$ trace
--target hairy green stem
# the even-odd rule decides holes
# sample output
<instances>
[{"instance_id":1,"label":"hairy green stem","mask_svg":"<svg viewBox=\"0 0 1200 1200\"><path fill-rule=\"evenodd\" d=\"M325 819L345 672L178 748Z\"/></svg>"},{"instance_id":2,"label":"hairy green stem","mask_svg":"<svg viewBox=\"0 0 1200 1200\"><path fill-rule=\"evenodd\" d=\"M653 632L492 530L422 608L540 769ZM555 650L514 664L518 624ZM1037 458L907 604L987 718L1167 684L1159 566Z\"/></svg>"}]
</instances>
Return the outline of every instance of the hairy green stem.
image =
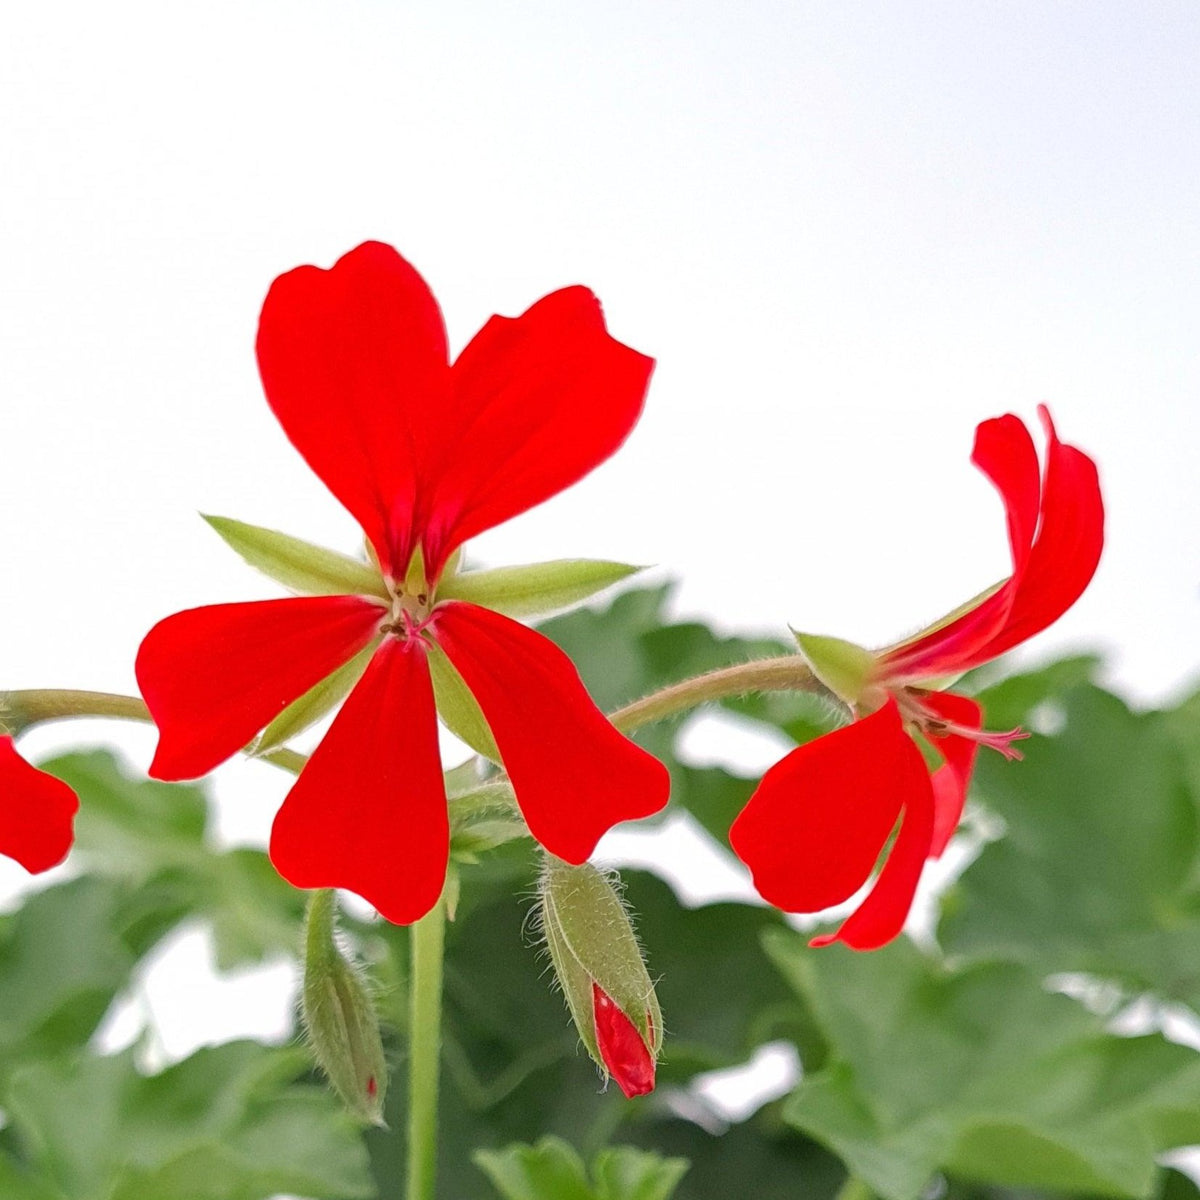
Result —
<instances>
[{"instance_id":1,"label":"hairy green stem","mask_svg":"<svg viewBox=\"0 0 1200 1200\"><path fill-rule=\"evenodd\" d=\"M32 689L0 692L0 723L12 726L14 732L20 732L32 725L46 721L81 718L110 718L152 723L151 715L141 699L118 694L68 689ZM282 747L257 756L248 748L247 753L297 776L307 761L307 756Z\"/></svg>"},{"instance_id":2,"label":"hairy green stem","mask_svg":"<svg viewBox=\"0 0 1200 1200\"><path fill-rule=\"evenodd\" d=\"M409 1030L410 1055L409 1064L408 1146L406 1200L435 1200L437 1153L437 1129L445 911L443 900L439 899L433 909L411 927L410 940L411 948Z\"/></svg>"},{"instance_id":3,"label":"hairy green stem","mask_svg":"<svg viewBox=\"0 0 1200 1200\"><path fill-rule=\"evenodd\" d=\"M802 691L828 695L828 690L815 676L804 659L798 655L786 655L780 657L747 662L723 668L679 682L609 713L612 724L624 733L716 700L762 691Z\"/></svg>"}]
</instances>

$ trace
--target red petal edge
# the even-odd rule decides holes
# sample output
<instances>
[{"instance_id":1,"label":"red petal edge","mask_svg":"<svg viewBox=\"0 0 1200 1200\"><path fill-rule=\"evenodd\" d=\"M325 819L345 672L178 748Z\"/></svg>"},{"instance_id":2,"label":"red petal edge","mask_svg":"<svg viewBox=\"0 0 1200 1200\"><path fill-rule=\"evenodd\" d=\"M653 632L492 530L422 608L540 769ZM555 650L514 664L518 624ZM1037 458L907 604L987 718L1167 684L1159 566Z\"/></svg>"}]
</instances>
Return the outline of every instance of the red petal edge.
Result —
<instances>
[{"instance_id":1,"label":"red petal edge","mask_svg":"<svg viewBox=\"0 0 1200 1200\"><path fill-rule=\"evenodd\" d=\"M135 666L139 687L161 735L149 773L156 779L177 780L200 777L243 747L288 705L366 646L387 614L381 606L359 597L334 596L295 598L204 607L177 613L158 623L141 642Z\"/></svg>"},{"instance_id":2,"label":"red petal edge","mask_svg":"<svg viewBox=\"0 0 1200 1200\"><path fill-rule=\"evenodd\" d=\"M73 840L73 819L79 807L78 797L68 785L52 776L31 766L17 751L11 736L0 734L0 853L15 860L30 873L40 873L58 864L66 857Z\"/></svg>"},{"instance_id":3,"label":"red petal edge","mask_svg":"<svg viewBox=\"0 0 1200 1200\"><path fill-rule=\"evenodd\" d=\"M569 658L544 636L492 611L461 602L448 602L435 609L436 638L477 700L490 727L531 833L545 848L574 865L587 861L601 835L619 822L649 816L666 805L669 791L669 773L661 763L616 731L591 700Z\"/></svg>"},{"instance_id":4,"label":"red petal edge","mask_svg":"<svg viewBox=\"0 0 1200 1200\"><path fill-rule=\"evenodd\" d=\"M929 634L899 646L881 659L886 680L896 683L957 673L990 657L980 653L1007 620L1035 536L1041 497L1038 460L1035 446L1025 424L1012 413L985 421L977 427L972 462L986 475L1000 493L1006 512L1012 567L1011 577L993 594L961 616Z\"/></svg>"},{"instance_id":5,"label":"red petal edge","mask_svg":"<svg viewBox=\"0 0 1200 1200\"><path fill-rule=\"evenodd\" d=\"M631 1020L597 983L592 983L595 1034L600 1053L606 1067L628 1099L651 1092L655 1084L655 1058Z\"/></svg>"},{"instance_id":6,"label":"red petal edge","mask_svg":"<svg viewBox=\"0 0 1200 1200\"><path fill-rule=\"evenodd\" d=\"M871 715L795 749L768 771L729 831L729 841L736 855L750 868L756 889L770 904L789 912L816 912L845 901L866 883L912 789L900 766L914 746L905 732L895 700L889 700L886 706Z\"/></svg>"},{"instance_id":7,"label":"red petal edge","mask_svg":"<svg viewBox=\"0 0 1200 1200\"><path fill-rule=\"evenodd\" d=\"M1042 494L1040 526L1003 629L989 641L978 661L994 658L1045 629L1066 612L1082 594L1098 567L1104 542L1104 510L1097 469L1093 460L1077 448L1060 442L1046 406L1039 406L1038 412L1047 436L1046 468Z\"/></svg>"},{"instance_id":8,"label":"red petal edge","mask_svg":"<svg viewBox=\"0 0 1200 1200\"><path fill-rule=\"evenodd\" d=\"M450 376L446 335L441 312L425 281L392 247L369 241L344 256L329 271L306 265L276 278L264 302L257 340L260 373L270 406L296 449L361 525L376 550L385 573L402 577L414 546L416 509L431 458L439 457L451 431L447 429Z\"/></svg>"},{"instance_id":9,"label":"red petal edge","mask_svg":"<svg viewBox=\"0 0 1200 1200\"><path fill-rule=\"evenodd\" d=\"M630 433L641 412L654 362L609 336L598 299L587 289L576 285L545 296L518 318L492 317L468 345L452 367L454 418L446 422L445 458L434 479L429 511L424 518L426 566L435 578L448 554L463 541L536 505L582 478L616 451Z\"/></svg>"},{"instance_id":10,"label":"red petal edge","mask_svg":"<svg viewBox=\"0 0 1200 1200\"><path fill-rule=\"evenodd\" d=\"M929 741L943 757L944 763L934 771L931 778L934 808L932 840L929 856L937 859L943 853L958 825L963 811L979 743L967 737L953 734L944 737L929 736ZM956 693L934 692L922 696L922 705L950 723L967 729L980 730L982 723L982 708L974 700Z\"/></svg>"},{"instance_id":11,"label":"red petal edge","mask_svg":"<svg viewBox=\"0 0 1200 1200\"><path fill-rule=\"evenodd\" d=\"M298 888L343 887L362 895L390 922L405 925L421 918L438 901L444 882L449 850L449 823L439 755L435 706L425 650L419 642L388 638L380 647L281 807L271 831L270 856L280 874Z\"/></svg>"}]
</instances>

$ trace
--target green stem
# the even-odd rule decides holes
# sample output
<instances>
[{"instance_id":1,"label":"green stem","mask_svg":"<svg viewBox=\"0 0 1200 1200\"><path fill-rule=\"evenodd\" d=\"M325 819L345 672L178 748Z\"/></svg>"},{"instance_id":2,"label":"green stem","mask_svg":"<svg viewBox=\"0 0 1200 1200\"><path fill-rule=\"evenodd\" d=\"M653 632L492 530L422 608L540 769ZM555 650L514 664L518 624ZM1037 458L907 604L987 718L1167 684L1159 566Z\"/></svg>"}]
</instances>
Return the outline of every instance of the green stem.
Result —
<instances>
[{"instance_id":1,"label":"green stem","mask_svg":"<svg viewBox=\"0 0 1200 1200\"><path fill-rule=\"evenodd\" d=\"M409 1032L410 1049L409 1076L407 1200L435 1200L437 1153L437 1126L445 911L443 901L439 901L429 913L411 927L410 1009Z\"/></svg>"},{"instance_id":2,"label":"green stem","mask_svg":"<svg viewBox=\"0 0 1200 1200\"><path fill-rule=\"evenodd\" d=\"M753 661L723 668L674 684L609 714L612 724L624 733L716 700L763 691L802 691L828 695L828 690L816 678L804 659L797 655L786 655L780 657Z\"/></svg>"},{"instance_id":3,"label":"green stem","mask_svg":"<svg viewBox=\"0 0 1200 1200\"><path fill-rule=\"evenodd\" d=\"M151 723L152 718L142 699L117 694L69 689L30 689L0 693L0 729L6 724L12 726L12 732L17 733L32 725L46 721L81 718L109 718ZM248 749L247 753L297 776L307 761L306 756L282 747L258 756Z\"/></svg>"}]
</instances>

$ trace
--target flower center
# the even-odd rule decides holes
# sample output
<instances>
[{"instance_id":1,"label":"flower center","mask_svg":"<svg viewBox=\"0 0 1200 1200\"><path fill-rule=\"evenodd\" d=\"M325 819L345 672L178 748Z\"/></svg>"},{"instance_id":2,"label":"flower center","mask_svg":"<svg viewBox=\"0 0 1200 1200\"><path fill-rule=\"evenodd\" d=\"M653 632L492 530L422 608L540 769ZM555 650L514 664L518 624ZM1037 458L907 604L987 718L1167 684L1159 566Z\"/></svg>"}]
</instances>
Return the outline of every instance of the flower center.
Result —
<instances>
[{"instance_id":1,"label":"flower center","mask_svg":"<svg viewBox=\"0 0 1200 1200\"><path fill-rule=\"evenodd\" d=\"M416 637L427 627L431 619L434 606L434 596L423 578L415 579L410 578L403 581L389 581L388 586L391 597L390 619L381 627L381 632L403 639Z\"/></svg>"},{"instance_id":2,"label":"flower center","mask_svg":"<svg viewBox=\"0 0 1200 1200\"><path fill-rule=\"evenodd\" d=\"M926 737L935 739L950 736L962 737L999 752L1008 760L1020 760L1024 756L1011 743L1030 737L1029 733L1018 727L1008 731L990 731L961 724L947 719L933 710L924 703L924 697L929 694L926 690L905 686L893 692L905 723L914 727Z\"/></svg>"}]
</instances>

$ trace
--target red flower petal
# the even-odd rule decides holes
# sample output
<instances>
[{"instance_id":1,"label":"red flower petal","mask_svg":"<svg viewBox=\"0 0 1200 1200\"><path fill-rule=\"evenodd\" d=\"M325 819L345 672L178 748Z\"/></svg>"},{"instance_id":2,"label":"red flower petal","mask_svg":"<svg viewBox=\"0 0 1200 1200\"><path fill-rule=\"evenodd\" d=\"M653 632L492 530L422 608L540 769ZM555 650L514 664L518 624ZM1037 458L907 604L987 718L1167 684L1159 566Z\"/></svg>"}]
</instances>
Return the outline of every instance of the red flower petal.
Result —
<instances>
[{"instance_id":1,"label":"red flower petal","mask_svg":"<svg viewBox=\"0 0 1200 1200\"><path fill-rule=\"evenodd\" d=\"M654 361L616 341L607 332L598 299L585 287L575 286L547 295L518 318L492 317L453 364L455 433L446 443L446 459L436 476L425 531L426 564L434 578L450 552L468 538L538 504L582 478L620 447L639 417Z\"/></svg>"},{"instance_id":2,"label":"red flower petal","mask_svg":"<svg viewBox=\"0 0 1200 1200\"><path fill-rule=\"evenodd\" d=\"M1040 526L1017 587L1008 617L1001 631L986 644L976 662L993 658L1040 632L1060 617L1081 595L1097 569L1103 547L1104 527L1103 502L1095 463L1081 451L1059 441L1048 410L1040 405L1038 411L1048 439L1046 469L1042 493Z\"/></svg>"},{"instance_id":3,"label":"red flower petal","mask_svg":"<svg viewBox=\"0 0 1200 1200\"><path fill-rule=\"evenodd\" d=\"M936 858L943 853L961 818L979 744L976 740L955 734L942 737L928 735L931 743L943 756L944 762L932 774L934 812L932 841L929 856ZM974 700L956 693L934 692L922 697L922 705L946 721L963 728L979 730L982 724L982 709Z\"/></svg>"},{"instance_id":4,"label":"red flower petal","mask_svg":"<svg viewBox=\"0 0 1200 1200\"><path fill-rule=\"evenodd\" d=\"M1048 438L1044 479L1039 483L1036 452L1026 427L1012 414L979 425L973 459L999 490L1005 504L1014 572L1001 588L967 613L928 635L897 647L880 659L886 680L892 684L962 672L996 657L1050 625L1076 601L1096 571L1103 543L1103 506L1095 464L1079 450L1059 442L1046 407L1038 410Z\"/></svg>"},{"instance_id":5,"label":"red flower petal","mask_svg":"<svg viewBox=\"0 0 1200 1200\"><path fill-rule=\"evenodd\" d=\"M244 746L284 708L368 644L387 612L379 605L355 596L294 598L203 607L174 614L158 623L141 643L135 667L140 689L161 736L149 774L158 779L176 780L200 777Z\"/></svg>"},{"instance_id":6,"label":"red flower petal","mask_svg":"<svg viewBox=\"0 0 1200 1200\"><path fill-rule=\"evenodd\" d=\"M435 637L465 681L487 719L531 833L548 850L574 865L587 860L600 836L618 822L649 816L667 804L670 778L664 766L617 731L594 705L569 658L545 637L497 613L462 602L446 602L435 609Z\"/></svg>"},{"instance_id":7,"label":"red flower petal","mask_svg":"<svg viewBox=\"0 0 1200 1200\"><path fill-rule=\"evenodd\" d=\"M915 747L905 731L894 699L879 711L795 749L768 771L729 831L730 844L740 859L750 868L757 891L772 905L791 912L815 912L845 901L866 882L910 795L910 782L901 767Z\"/></svg>"},{"instance_id":8,"label":"red flower petal","mask_svg":"<svg viewBox=\"0 0 1200 1200\"><path fill-rule=\"evenodd\" d=\"M597 1044L606 1067L628 1099L651 1092L655 1082L655 1058L630 1019L594 980L592 986L594 1021Z\"/></svg>"},{"instance_id":9,"label":"red flower petal","mask_svg":"<svg viewBox=\"0 0 1200 1200\"><path fill-rule=\"evenodd\" d=\"M1006 511L1013 575L996 592L961 616L929 634L899 646L881 659L888 681L900 682L959 672L988 658L978 658L978 651L1003 627L1013 602L1020 575L1029 556L1037 525L1041 491L1036 448L1024 423L1011 413L979 424L971 461L986 474L1002 496Z\"/></svg>"},{"instance_id":10,"label":"red flower petal","mask_svg":"<svg viewBox=\"0 0 1200 1200\"><path fill-rule=\"evenodd\" d=\"M440 308L421 276L391 247L369 241L344 256L329 271L305 265L277 278L264 301L257 341L259 366L268 401L291 441L314 471L361 524L387 573L403 576L417 535L412 526L429 455L445 445L450 381L446 336Z\"/></svg>"},{"instance_id":11,"label":"red flower petal","mask_svg":"<svg viewBox=\"0 0 1200 1200\"><path fill-rule=\"evenodd\" d=\"M925 861L929 856L933 825L933 798L931 785L920 750L906 737L907 749L898 755L896 787L904 793L904 808L899 832L875 885L860 906L835 933L814 937L809 943L816 948L838 940L857 950L877 949L895 938L903 929Z\"/></svg>"},{"instance_id":12,"label":"red flower petal","mask_svg":"<svg viewBox=\"0 0 1200 1200\"><path fill-rule=\"evenodd\" d=\"M11 736L0 734L0 853L13 859L31 873L39 873L56 865L66 857L73 840L73 819L79 804L77 796L67 784L27 763L16 750Z\"/></svg>"},{"instance_id":13,"label":"red flower petal","mask_svg":"<svg viewBox=\"0 0 1200 1200\"><path fill-rule=\"evenodd\" d=\"M280 874L298 888L345 887L366 898L389 921L403 925L417 920L436 904L444 883L449 850L449 823L438 749L436 713L426 655L421 643L388 637L380 647L281 807L271 831L270 856Z\"/></svg>"}]
</instances>

